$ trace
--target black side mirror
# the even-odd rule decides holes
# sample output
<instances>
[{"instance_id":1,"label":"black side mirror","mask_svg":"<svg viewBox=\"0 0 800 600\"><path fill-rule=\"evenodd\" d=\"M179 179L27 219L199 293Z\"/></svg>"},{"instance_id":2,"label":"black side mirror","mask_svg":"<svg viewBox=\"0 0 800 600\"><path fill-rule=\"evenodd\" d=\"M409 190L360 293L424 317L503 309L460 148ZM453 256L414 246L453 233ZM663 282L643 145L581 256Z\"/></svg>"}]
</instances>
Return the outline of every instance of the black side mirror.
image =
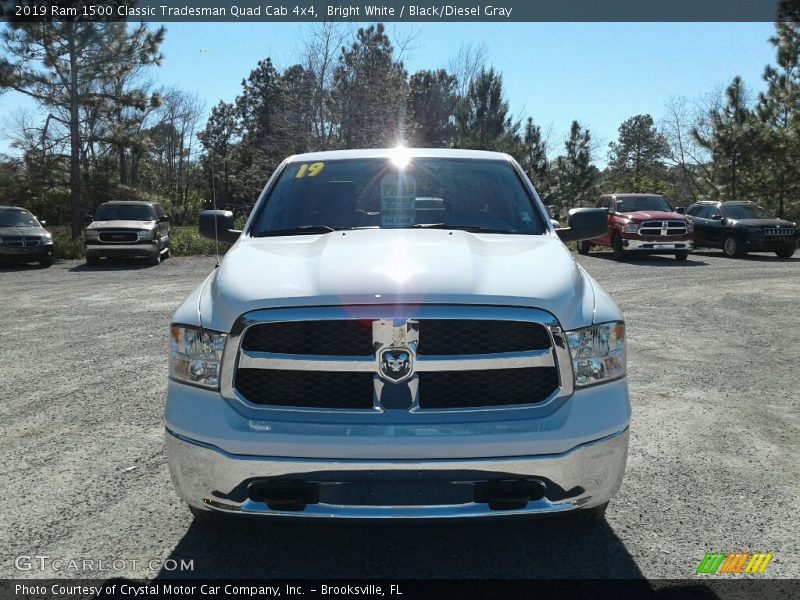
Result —
<instances>
[{"instance_id":1,"label":"black side mirror","mask_svg":"<svg viewBox=\"0 0 800 600\"><path fill-rule=\"evenodd\" d=\"M90 216L84 216L82 220L84 225L88 226L89 225L93 222L93 218Z\"/></svg>"},{"instance_id":2,"label":"black side mirror","mask_svg":"<svg viewBox=\"0 0 800 600\"><path fill-rule=\"evenodd\" d=\"M201 213L199 219L199 232L202 237L213 240L217 240L226 244L232 244L236 242L243 231L234 229L234 222L233 213L229 211L219 210L206 210Z\"/></svg>"},{"instance_id":3,"label":"black side mirror","mask_svg":"<svg viewBox=\"0 0 800 600\"><path fill-rule=\"evenodd\" d=\"M560 228L555 231L563 242L586 240L600 237L606 232L608 225L608 213L606 209L600 208L577 208L569 210L568 225L566 228Z\"/></svg>"},{"instance_id":4,"label":"black side mirror","mask_svg":"<svg viewBox=\"0 0 800 600\"><path fill-rule=\"evenodd\" d=\"M679 214L685 214L685 208L680 206L679 206L675 208L675 212Z\"/></svg>"},{"instance_id":5,"label":"black side mirror","mask_svg":"<svg viewBox=\"0 0 800 600\"><path fill-rule=\"evenodd\" d=\"M715 214L710 217L710 219L716 221L723 221L723 216L720 214Z\"/></svg>"},{"instance_id":6,"label":"black side mirror","mask_svg":"<svg viewBox=\"0 0 800 600\"><path fill-rule=\"evenodd\" d=\"M165 215L160 217L156 220L160 223L168 223L169 221L169 217Z\"/></svg>"}]
</instances>

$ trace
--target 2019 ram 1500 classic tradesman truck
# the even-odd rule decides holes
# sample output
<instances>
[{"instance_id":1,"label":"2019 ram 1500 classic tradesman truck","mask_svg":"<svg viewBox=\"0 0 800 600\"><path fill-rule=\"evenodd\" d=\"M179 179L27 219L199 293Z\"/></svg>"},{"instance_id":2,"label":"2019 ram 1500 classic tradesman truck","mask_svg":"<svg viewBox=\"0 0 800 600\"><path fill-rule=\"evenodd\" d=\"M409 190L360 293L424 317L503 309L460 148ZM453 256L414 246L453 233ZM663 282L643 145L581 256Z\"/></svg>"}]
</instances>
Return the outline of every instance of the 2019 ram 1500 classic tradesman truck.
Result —
<instances>
[{"instance_id":1,"label":"2019 ram 1500 classic tradesman truck","mask_svg":"<svg viewBox=\"0 0 800 600\"><path fill-rule=\"evenodd\" d=\"M665 198L652 194L613 194L601 196L596 206L608 212L608 225L602 236L594 239L580 241L577 246L579 254L587 254L592 246L611 246L614 260L623 260L630 252L653 254L674 254L677 260L686 260L694 247L694 241L692 224L684 215L674 211Z\"/></svg>"},{"instance_id":2,"label":"2019 ram 1500 classic tradesman truck","mask_svg":"<svg viewBox=\"0 0 800 600\"><path fill-rule=\"evenodd\" d=\"M231 212L207 211L201 215L200 233L233 245L220 264L175 313L171 326L170 377L165 415L168 460L175 487L197 517L226 513L305 517L393 518L477 517L575 511L575 515L599 517L621 484L627 456L630 409L626 377L625 328L621 311L576 261L562 242L597 236L606 226L606 211L582 208L571 212L567 227L555 230L533 187L517 163L505 154L460 150L399 149L342 151L297 155L284 161L269 180L242 231L234 230Z\"/></svg>"}]
</instances>

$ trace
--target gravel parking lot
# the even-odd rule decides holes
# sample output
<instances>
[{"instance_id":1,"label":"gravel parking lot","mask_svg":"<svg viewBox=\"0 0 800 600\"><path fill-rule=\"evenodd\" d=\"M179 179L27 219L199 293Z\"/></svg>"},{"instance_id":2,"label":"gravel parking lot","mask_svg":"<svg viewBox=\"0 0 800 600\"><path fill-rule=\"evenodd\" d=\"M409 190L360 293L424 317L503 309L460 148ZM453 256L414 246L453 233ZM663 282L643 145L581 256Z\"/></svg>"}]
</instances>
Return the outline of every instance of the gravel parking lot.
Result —
<instances>
[{"instance_id":1,"label":"gravel parking lot","mask_svg":"<svg viewBox=\"0 0 800 600\"><path fill-rule=\"evenodd\" d=\"M781 260L766 254L743 260L725 260L719 252L695 253L685 264L670 258L637 259L619 265L600 252L578 259L625 310L629 335L629 382L634 411L628 469L622 490L610 506L606 523L588 528L550 521L443 524L298 524L232 523L223 527L195 522L172 490L164 455L161 420L167 377L168 322L173 310L215 265L212 258L172 258L156 268L133 262L88 269L78 261L60 262L50 269L0 267L0 375L3 397L0 407L0 437L4 459L0 464L0 577L89 577L93 572L16 570L15 556L47 555L54 559L127 560L124 569L93 573L101 578L177 576L159 565L167 558L193 560L194 570L181 576L298 578L369 577L606 577L691 578L705 551L764 551L775 555L764 576L800 578L800 493L800 382L800 309L800 258Z\"/></svg>"}]
</instances>

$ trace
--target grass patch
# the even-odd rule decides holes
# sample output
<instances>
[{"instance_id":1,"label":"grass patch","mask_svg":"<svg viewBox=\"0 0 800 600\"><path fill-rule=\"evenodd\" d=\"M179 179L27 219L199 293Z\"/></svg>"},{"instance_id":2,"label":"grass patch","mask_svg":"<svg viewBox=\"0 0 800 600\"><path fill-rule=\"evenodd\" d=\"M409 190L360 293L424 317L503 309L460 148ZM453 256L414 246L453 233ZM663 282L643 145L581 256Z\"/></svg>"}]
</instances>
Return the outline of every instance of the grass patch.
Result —
<instances>
[{"instance_id":1,"label":"grass patch","mask_svg":"<svg viewBox=\"0 0 800 600\"><path fill-rule=\"evenodd\" d=\"M210 256L216 254L216 242L201 237L196 227L186 226L184 227L172 227L170 235L170 248L172 256L198 256L196 255ZM226 245L220 243L219 248L220 254L224 254L227 249Z\"/></svg>"}]
</instances>

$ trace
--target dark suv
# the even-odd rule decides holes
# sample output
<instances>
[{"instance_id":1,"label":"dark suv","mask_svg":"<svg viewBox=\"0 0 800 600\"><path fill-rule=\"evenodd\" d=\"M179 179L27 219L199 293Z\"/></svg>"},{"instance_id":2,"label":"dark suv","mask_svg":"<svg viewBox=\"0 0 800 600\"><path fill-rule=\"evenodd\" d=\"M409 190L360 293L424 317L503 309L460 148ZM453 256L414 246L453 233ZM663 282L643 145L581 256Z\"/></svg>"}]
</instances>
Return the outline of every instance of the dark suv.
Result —
<instances>
[{"instance_id":1,"label":"dark suv","mask_svg":"<svg viewBox=\"0 0 800 600\"><path fill-rule=\"evenodd\" d=\"M87 265L97 264L99 257L146 257L154 265L159 264L163 258L168 258L170 253L169 242L170 226L169 219L158 203L132 201L112 201L103 204L98 208L94 219L86 228L84 235L86 244L85 251Z\"/></svg>"},{"instance_id":2,"label":"dark suv","mask_svg":"<svg viewBox=\"0 0 800 600\"><path fill-rule=\"evenodd\" d=\"M53 246L52 235L43 228L45 221L38 221L35 216L23 208L8 206L0 206L0 259L16 262L38 262L44 267L48 267L53 264Z\"/></svg>"},{"instance_id":3,"label":"dark suv","mask_svg":"<svg viewBox=\"0 0 800 600\"><path fill-rule=\"evenodd\" d=\"M689 207L685 213L694 225L695 246L721 248L726 257L744 257L749 251L762 252L773 252L781 258L790 258L794 253L800 239L800 230L795 223L777 218L768 211L753 202L743 201L701 201Z\"/></svg>"}]
</instances>

